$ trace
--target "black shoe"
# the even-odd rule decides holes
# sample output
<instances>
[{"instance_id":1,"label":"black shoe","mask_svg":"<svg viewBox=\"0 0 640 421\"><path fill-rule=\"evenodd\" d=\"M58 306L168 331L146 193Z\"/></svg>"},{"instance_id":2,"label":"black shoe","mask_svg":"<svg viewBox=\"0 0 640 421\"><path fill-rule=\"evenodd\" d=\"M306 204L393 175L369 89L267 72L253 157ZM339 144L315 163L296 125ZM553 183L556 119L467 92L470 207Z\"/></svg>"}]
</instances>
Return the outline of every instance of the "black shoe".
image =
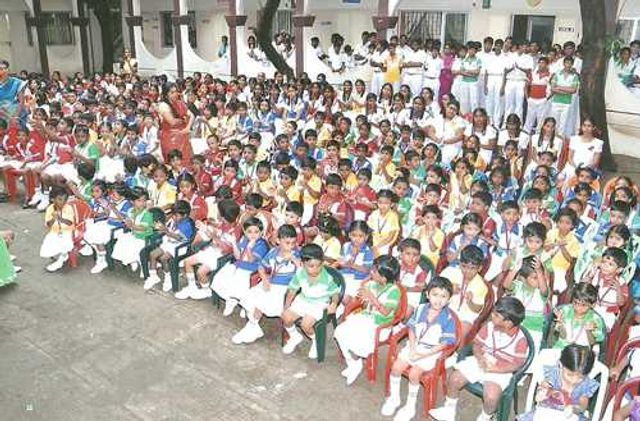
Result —
<instances>
[{"instance_id":1,"label":"black shoe","mask_svg":"<svg viewBox=\"0 0 640 421\"><path fill-rule=\"evenodd\" d=\"M0 192L0 203L6 203L9 199L9 197L7 193L2 192L1 194Z\"/></svg>"}]
</instances>

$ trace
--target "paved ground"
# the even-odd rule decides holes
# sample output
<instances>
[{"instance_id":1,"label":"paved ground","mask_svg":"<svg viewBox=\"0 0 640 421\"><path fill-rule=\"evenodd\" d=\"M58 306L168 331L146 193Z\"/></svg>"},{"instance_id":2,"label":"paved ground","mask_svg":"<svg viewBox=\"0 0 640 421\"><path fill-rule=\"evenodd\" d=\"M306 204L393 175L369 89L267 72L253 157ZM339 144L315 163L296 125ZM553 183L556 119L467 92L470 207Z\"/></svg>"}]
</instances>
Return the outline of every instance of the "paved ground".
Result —
<instances>
[{"instance_id":1,"label":"paved ground","mask_svg":"<svg viewBox=\"0 0 640 421\"><path fill-rule=\"evenodd\" d=\"M376 420L383 397L382 380L373 386L362 377L348 389L342 380L333 342L329 343L327 361L320 365L306 358L308 344L290 357L282 355L272 323L266 325L267 337L252 346L234 346L229 339L244 324L237 316L226 320L208 302L180 302L161 292L145 293L139 280L121 270L91 277L88 272L92 263L84 259L79 268L48 275L38 254L43 231L42 216L14 205L0 205L0 229L12 229L19 235L13 251L24 270L17 285L0 289L0 420L14 421L31 420L61 421L180 420ZM463 395L461 420L473 420L479 410L479 400ZM636 161L620 159L620 171L632 175L638 182L640 169Z\"/></svg>"}]
</instances>

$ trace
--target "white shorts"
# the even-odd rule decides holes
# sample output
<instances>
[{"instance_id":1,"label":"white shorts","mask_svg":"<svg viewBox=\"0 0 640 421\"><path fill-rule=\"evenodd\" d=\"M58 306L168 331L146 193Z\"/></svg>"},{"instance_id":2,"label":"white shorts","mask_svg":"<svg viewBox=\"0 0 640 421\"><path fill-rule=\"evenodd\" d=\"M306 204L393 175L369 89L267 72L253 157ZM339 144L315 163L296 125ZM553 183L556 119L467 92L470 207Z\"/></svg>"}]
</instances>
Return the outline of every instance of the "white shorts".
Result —
<instances>
[{"instance_id":1,"label":"white shorts","mask_svg":"<svg viewBox=\"0 0 640 421\"><path fill-rule=\"evenodd\" d=\"M220 250L212 246L208 246L195 254L195 257L197 264L203 265L212 270L216 269L218 264L218 260L223 256Z\"/></svg>"},{"instance_id":2,"label":"white shorts","mask_svg":"<svg viewBox=\"0 0 640 421\"><path fill-rule=\"evenodd\" d=\"M284 300L288 290L287 285L275 285L271 284L268 291L263 288L262 283L250 288L240 304L245 308L248 314L252 315L256 309L258 310L267 317L280 317L283 311L284 304Z\"/></svg>"},{"instance_id":3,"label":"white shorts","mask_svg":"<svg viewBox=\"0 0 640 421\"><path fill-rule=\"evenodd\" d=\"M169 254L173 257L175 254L177 247L183 243L173 241L166 236L164 236L162 242L160 246L161 250ZM183 247L180 251L179 256L182 256L186 254L188 247Z\"/></svg>"},{"instance_id":4,"label":"white shorts","mask_svg":"<svg viewBox=\"0 0 640 421\"><path fill-rule=\"evenodd\" d=\"M63 177L67 181L79 184L80 182L77 171L73 164L73 163L58 164L54 163L46 167L42 173L42 175L53 176L51 177L59 176Z\"/></svg>"},{"instance_id":5,"label":"white shorts","mask_svg":"<svg viewBox=\"0 0 640 421\"><path fill-rule=\"evenodd\" d=\"M70 252L73 248L73 236L71 232L60 233L62 234L52 233L47 233L44 238L40 250L40 256L44 258L49 258L56 257L62 254Z\"/></svg>"},{"instance_id":6,"label":"white shorts","mask_svg":"<svg viewBox=\"0 0 640 421\"><path fill-rule=\"evenodd\" d=\"M216 273L211 284L211 289L221 298L225 300L230 298L234 298L240 301L244 300L250 289L250 279L252 272L235 267L235 263L228 263Z\"/></svg>"},{"instance_id":7,"label":"white shorts","mask_svg":"<svg viewBox=\"0 0 640 421\"><path fill-rule=\"evenodd\" d=\"M125 265L128 265L140 261L140 253L144 248L146 244L144 239L137 238L131 233L125 233L116 241L112 254L112 259L120 261Z\"/></svg>"},{"instance_id":8,"label":"white shorts","mask_svg":"<svg viewBox=\"0 0 640 421\"><path fill-rule=\"evenodd\" d=\"M353 274L348 274L343 276L345 284L345 296L355 297L362 284L363 280L356 280Z\"/></svg>"},{"instance_id":9,"label":"white shorts","mask_svg":"<svg viewBox=\"0 0 640 421\"><path fill-rule=\"evenodd\" d=\"M377 326L374 320L374 315L368 314L356 313L347 317L346 320L337 326L334 332L334 337L343 353L350 351L361 358L366 358L374 351L375 343L375 337Z\"/></svg>"},{"instance_id":10,"label":"white shorts","mask_svg":"<svg viewBox=\"0 0 640 421\"><path fill-rule=\"evenodd\" d=\"M415 366L425 371L429 371L433 369L438 359L441 355L440 352L427 357L422 358L416 361L410 361L410 349L408 345L401 350L397 358L407 362L411 366Z\"/></svg>"},{"instance_id":11,"label":"white shorts","mask_svg":"<svg viewBox=\"0 0 640 421\"><path fill-rule=\"evenodd\" d=\"M307 316L312 318L317 321L322 319L324 310L328 307L329 303L311 303L304 299L299 296L294 299L289 309L292 313L296 314L301 317Z\"/></svg>"},{"instance_id":12,"label":"white shorts","mask_svg":"<svg viewBox=\"0 0 640 421\"><path fill-rule=\"evenodd\" d=\"M111 238L112 226L106 220L95 222L91 219L86 221L84 237L83 237L86 242L92 245L104 245L108 243Z\"/></svg>"},{"instance_id":13,"label":"white shorts","mask_svg":"<svg viewBox=\"0 0 640 421\"><path fill-rule=\"evenodd\" d=\"M16 169L21 168L24 163L24 162L19 160L15 160L7 159L9 160L0 161L0 168L5 169L11 168Z\"/></svg>"},{"instance_id":14,"label":"white shorts","mask_svg":"<svg viewBox=\"0 0 640 421\"><path fill-rule=\"evenodd\" d=\"M470 383L475 383L477 382L482 383L489 382L497 384L503 390L508 386L512 377L513 373L491 373L487 372L480 367L476 358L472 355L455 364L454 368L460 372Z\"/></svg>"}]
</instances>

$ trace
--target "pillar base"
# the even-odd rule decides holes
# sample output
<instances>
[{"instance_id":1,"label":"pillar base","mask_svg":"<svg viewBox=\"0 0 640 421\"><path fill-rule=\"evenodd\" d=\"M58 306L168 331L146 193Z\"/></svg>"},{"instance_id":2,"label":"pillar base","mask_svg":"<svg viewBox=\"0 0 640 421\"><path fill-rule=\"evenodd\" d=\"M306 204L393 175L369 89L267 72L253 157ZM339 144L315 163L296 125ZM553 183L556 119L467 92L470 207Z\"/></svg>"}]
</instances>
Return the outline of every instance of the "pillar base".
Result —
<instances>
[{"instance_id":1,"label":"pillar base","mask_svg":"<svg viewBox=\"0 0 640 421\"><path fill-rule=\"evenodd\" d=\"M311 15L296 15L292 16L293 26L297 28L300 27L309 27L313 26L315 20L315 16Z\"/></svg>"},{"instance_id":2,"label":"pillar base","mask_svg":"<svg viewBox=\"0 0 640 421\"><path fill-rule=\"evenodd\" d=\"M245 15L224 15L225 19L229 27L239 27L244 26L246 22L248 17Z\"/></svg>"},{"instance_id":3,"label":"pillar base","mask_svg":"<svg viewBox=\"0 0 640 421\"><path fill-rule=\"evenodd\" d=\"M394 28L397 24L398 18L397 16L373 16L372 19L373 25L376 31L383 31Z\"/></svg>"},{"instance_id":4,"label":"pillar base","mask_svg":"<svg viewBox=\"0 0 640 421\"><path fill-rule=\"evenodd\" d=\"M136 16L126 16L125 19L126 24L130 27L141 26L143 25L143 18L140 14Z\"/></svg>"}]
</instances>

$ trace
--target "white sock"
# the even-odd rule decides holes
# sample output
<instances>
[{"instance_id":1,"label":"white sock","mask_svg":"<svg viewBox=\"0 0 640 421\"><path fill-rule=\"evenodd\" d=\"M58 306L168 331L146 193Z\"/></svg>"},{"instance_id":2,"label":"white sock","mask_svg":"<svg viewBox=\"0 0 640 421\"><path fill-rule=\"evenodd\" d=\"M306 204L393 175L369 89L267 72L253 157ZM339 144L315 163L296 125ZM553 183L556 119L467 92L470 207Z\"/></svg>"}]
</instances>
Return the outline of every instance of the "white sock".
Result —
<instances>
[{"instance_id":1,"label":"white sock","mask_svg":"<svg viewBox=\"0 0 640 421\"><path fill-rule=\"evenodd\" d=\"M400 390L402 377L401 376L397 376L391 375L390 378L390 398L399 401L400 399Z\"/></svg>"},{"instance_id":2,"label":"white sock","mask_svg":"<svg viewBox=\"0 0 640 421\"><path fill-rule=\"evenodd\" d=\"M487 414L484 410L484 408L483 408L481 413L483 417L483 418L488 419L490 419L492 415L493 414Z\"/></svg>"},{"instance_id":3,"label":"white sock","mask_svg":"<svg viewBox=\"0 0 640 421\"><path fill-rule=\"evenodd\" d=\"M449 406L456 407L457 405L458 399L457 399L446 397L444 404L444 406Z\"/></svg>"},{"instance_id":4,"label":"white sock","mask_svg":"<svg viewBox=\"0 0 640 421\"><path fill-rule=\"evenodd\" d=\"M415 408L419 391L420 385L421 384L415 384L409 383L408 394L407 399L406 406L410 407Z\"/></svg>"},{"instance_id":5,"label":"white sock","mask_svg":"<svg viewBox=\"0 0 640 421\"><path fill-rule=\"evenodd\" d=\"M294 324L293 326L285 328L285 329L289 335L290 338L297 335L300 335L295 326Z\"/></svg>"},{"instance_id":6,"label":"white sock","mask_svg":"<svg viewBox=\"0 0 640 421\"><path fill-rule=\"evenodd\" d=\"M195 273L193 272L186 272L186 278L189 284L193 283L191 282L195 283L196 279L195 277Z\"/></svg>"},{"instance_id":7,"label":"white sock","mask_svg":"<svg viewBox=\"0 0 640 421\"><path fill-rule=\"evenodd\" d=\"M153 269L150 269L149 272L149 277L157 277L157 270Z\"/></svg>"}]
</instances>

